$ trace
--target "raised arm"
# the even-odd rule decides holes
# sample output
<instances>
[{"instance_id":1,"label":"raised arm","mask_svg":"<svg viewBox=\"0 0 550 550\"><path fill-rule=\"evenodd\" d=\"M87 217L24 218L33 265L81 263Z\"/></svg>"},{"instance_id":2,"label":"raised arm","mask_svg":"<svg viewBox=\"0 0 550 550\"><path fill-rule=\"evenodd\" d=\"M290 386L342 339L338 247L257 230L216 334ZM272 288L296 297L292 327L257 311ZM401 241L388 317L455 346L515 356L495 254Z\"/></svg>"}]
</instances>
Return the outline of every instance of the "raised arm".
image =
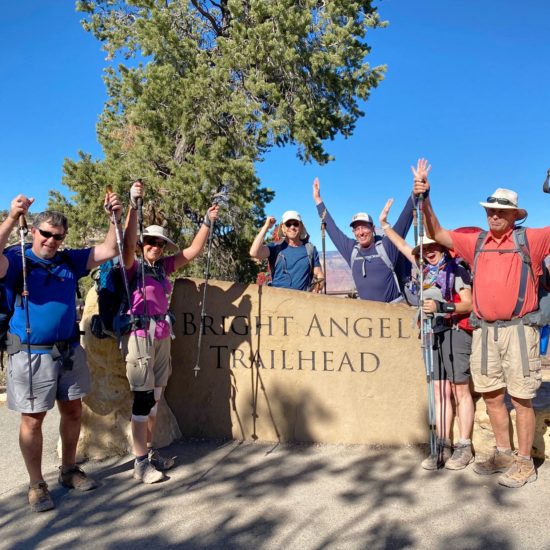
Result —
<instances>
[{"instance_id":1,"label":"raised arm","mask_svg":"<svg viewBox=\"0 0 550 550\"><path fill-rule=\"evenodd\" d=\"M124 255L123 259L125 268L130 269L134 262L138 236L137 217L137 203L138 199L143 199L144 193L144 186L141 181L137 181L132 184L130 191L130 207L127 214L124 236Z\"/></svg>"},{"instance_id":2,"label":"raised arm","mask_svg":"<svg viewBox=\"0 0 550 550\"><path fill-rule=\"evenodd\" d=\"M276 223L276 219L272 216L268 216L263 226L255 238L251 246L249 253L252 258L256 259L261 260L265 259L269 257L270 251L268 247L264 244L264 240L267 233Z\"/></svg>"},{"instance_id":3,"label":"raised arm","mask_svg":"<svg viewBox=\"0 0 550 550\"><path fill-rule=\"evenodd\" d=\"M413 193L420 199L422 195L422 209L423 219L428 235L438 243L448 248L452 248L453 244L449 231L443 228L440 224L432 208L429 196L430 185L428 179L428 174L431 168L426 159L419 159L416 168L411 167L414 178L413 183Z\"/></svg>"},{"instance_id":4,"label":"raised arm","mask_svg":"<svg viewBox=\"0 0 550 550\"><path fill-rule=\"evenodd\" d=\"M13 230L17 224L18 220L21 215L26 215L30 206L34 202L34 198L28 198L25 196L20 194L12 200L9 213L7 217L0 226L0 278L4 277L7 271L9 263L7 259L3 254L6 245Z\"/></svg>"},{"instance_id":5,"label":"raised arm","mask_svg":"<svg viewBox=\"0 0 550 550\"><path fill-rule=\"evenodd\" d=\"M174 265L176 270L181 268L196 258L203 250L208 240L210 228L217 218L219 213L219 205L213 205L208 210L203 223L200 228L189 247L184 249L174 256L175 260Z\"/></svg>"},{"instance_id":6,"label":"raised arm","mask_svg":"<svg viewBox=\"0 0 550 550\"><path fill-rule=\"evenodd\" d=\"M406 242L404 238L395 231L387 220L389 212L393 203L393 197L387 201L379 217L380 226L384 231L386 236L394 245L399 251L402 254L412 263L414 263L415 259L412 253L413 248Z\"/></svg>"},{"instance_id":7,"label":"raised arm","mask_svg":"<svg viewBox=\"0 0 550 550\"><path fill-rule=\"evenodd\" d=\"M116 194L108 191L105 195L104 202L105 209L109 217L110 222L108 231L104 241L100 244L92 248L87 263L87 269L90 270L100 265L110 259L116 256L117 252L116 231L120 229L122 210L122 206Z\"/></svg>"}]
</instances>

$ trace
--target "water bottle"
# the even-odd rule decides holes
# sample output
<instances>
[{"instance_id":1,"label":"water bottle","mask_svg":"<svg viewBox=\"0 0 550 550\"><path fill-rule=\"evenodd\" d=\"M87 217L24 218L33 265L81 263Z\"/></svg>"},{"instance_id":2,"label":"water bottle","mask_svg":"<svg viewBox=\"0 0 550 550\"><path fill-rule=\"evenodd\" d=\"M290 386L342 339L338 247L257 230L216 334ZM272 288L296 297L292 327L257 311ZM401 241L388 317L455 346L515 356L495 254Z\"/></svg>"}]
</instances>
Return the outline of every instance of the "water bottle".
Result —
<instances>
[{"instance_id":1,"label":"water bottle","mask_svg":"<svg viewBox=\"0 0 550 550\"><path fill-rule=\"evenodd\" d=\"M541 356L545 356L547 352L550 332L550 325L544 325L540 330L540 352Z\"/></svg>"}]
</instances>

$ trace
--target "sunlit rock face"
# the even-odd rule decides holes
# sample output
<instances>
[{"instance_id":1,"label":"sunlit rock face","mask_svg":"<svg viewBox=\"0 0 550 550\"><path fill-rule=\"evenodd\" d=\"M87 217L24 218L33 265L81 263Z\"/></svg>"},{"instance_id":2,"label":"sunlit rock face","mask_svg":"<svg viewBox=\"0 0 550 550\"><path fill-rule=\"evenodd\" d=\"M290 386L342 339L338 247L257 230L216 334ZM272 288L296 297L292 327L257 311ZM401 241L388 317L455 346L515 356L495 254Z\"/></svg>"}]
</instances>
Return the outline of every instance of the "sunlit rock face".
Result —
<instances>
[{"instance_id":1,"label":"sunlit rock face","mask_svg":"<svg viewBox=\"0 0 550 550\"><path fill-rule=\"evenodd\" d=\"M85 332L83 343L87 353L88 364L92 380L92 390L84 399L81 434L78 447L78 458L102 459L114 456L122 456L132 451L132 445L130 424L132 396L125 373L125 365L116 340L112 338L98 339L93 336L90 331L91 316L97 313L97 296L93 287L87 295L82 322L82 328ZM159 448L168 445L182 436L177 424L163 397L159 405L157 427L153 444Z\"/></svg>"}]
</instances>

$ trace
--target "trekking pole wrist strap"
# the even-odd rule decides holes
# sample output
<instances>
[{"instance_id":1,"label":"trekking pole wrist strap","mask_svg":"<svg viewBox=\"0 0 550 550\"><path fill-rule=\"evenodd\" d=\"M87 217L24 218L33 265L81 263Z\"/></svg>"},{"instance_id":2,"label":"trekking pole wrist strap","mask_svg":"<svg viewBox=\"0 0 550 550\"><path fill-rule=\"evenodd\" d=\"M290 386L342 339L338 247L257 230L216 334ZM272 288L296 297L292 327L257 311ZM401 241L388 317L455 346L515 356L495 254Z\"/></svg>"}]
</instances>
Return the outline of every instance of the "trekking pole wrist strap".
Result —
<instances>
[{"instance_id":1,"label":"trekking pole wrist strap","mask_svg":"<svg viewBox=\"0 0 550 550\"><path fill-rule=\"evenodd\" d=\"M207 228L210 228L212 223L208 215L209 214L205 214L204 218L203 223Z\"/></svg>"}]
</instances>

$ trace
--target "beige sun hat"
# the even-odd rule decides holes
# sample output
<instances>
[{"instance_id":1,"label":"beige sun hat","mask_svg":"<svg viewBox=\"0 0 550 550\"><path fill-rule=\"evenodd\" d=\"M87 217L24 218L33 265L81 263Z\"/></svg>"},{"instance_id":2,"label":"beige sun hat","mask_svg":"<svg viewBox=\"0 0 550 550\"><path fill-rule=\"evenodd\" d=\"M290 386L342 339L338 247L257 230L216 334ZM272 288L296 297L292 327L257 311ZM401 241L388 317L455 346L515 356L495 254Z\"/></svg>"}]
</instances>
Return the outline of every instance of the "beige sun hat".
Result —
<instances>
[{"instance_id":1,"label":"beige sun hat","mask_svg":"<svg viewBox=\"0 0 550 550\"><path fill-rule=\"evenodd\" d=\"M171 252L178 252L179 250L178 246L166 235L166 229L158 225L153 225L146 227L143 233L144 238L147 237L154 237L159 238L163 240L167 243L165 250Z\"/></svg>"},{"instance_id":2,"label":"beige sun hat","mask_svg":"<svg viewBox=\"0 0 550 550\"><path fill-rule=\"evenodd\" d=\"M516 215L516 219L526 219L528 215L527 210L519 208L518 203L518 194L511 190L503 188L498 188L492 195L488 197L486 202L480 202L480 205L485 208L504 209L513 209L517 211Z\"/></svg>"},{"instance_id":3,"label":"beige sun hat","mask_svg":"<svg viewBox=\"0 0 550 550\"><path fill-rule=\"evenodd\" d=\"M309 235L305 226L303 223L301 215L297 211L293 210L288 210L283 213L279 227L278 233L281 238L284 238L284 234L283 234L281 226L290 220L296 220L300 222L301 226L300 239L305 240Z\"/></svg>"},{"instance_id":4,"label":"beige sun hat","mask_svg":"<svg viewBox=\"0 0 550 550\"><path fill-rule=\"evenodd\" d=\"M430 238L424 235L422 238L422 245L423 247L427 246L431 244L438 244L437 242ZM420 252L420 243L419 243L412 249L412 253L414 256L418 256Z\"/></svg>"}]
</instances>

